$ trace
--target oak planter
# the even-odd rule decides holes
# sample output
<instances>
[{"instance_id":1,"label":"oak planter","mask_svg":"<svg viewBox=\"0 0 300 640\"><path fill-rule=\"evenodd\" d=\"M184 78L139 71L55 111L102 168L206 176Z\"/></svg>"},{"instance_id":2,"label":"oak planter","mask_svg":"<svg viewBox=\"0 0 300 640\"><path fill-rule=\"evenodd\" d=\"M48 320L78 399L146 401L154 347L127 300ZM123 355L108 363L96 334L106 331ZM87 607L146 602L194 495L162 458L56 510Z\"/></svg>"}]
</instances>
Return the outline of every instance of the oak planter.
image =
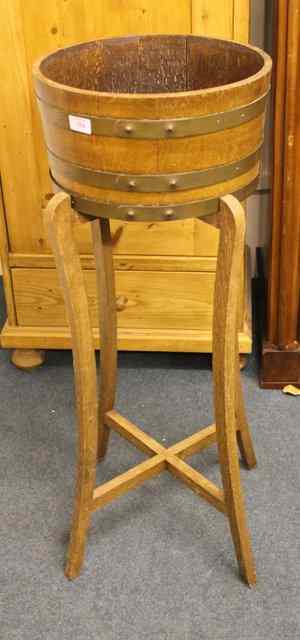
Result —
<instances>
[{"instance_id":1,"label":"oak planter","mask_svg":"<svg viewBox=\"0 0 300 640\"><path fill-rule=\"evenodd\" d=\"M78 462L75 505L65 575L74 580L81 572L90 520L92 513L162 471L168 471L228 517L241 577L252 587L257 580L240 481L238 446L243 460L250 469L256 466L256 460L243 402L238 359L239 285L242 276L245 232L245 213L241 203L255 188L259 170L259 154L262 142L266 99L269 88L271 61L263 52L229 42L186 36L140 36L88 43L57 52L39 62L34 70L37 95L40 103L53 181L59 191L51 200L45 212L45 226L54 257L71 329L78 431ZM213 334L213 367L215 424L167 449L114 409L117 374L117 310L110 219L151 223L199 217L221 230L214 297ZM91 227L97 276L99 323L101 338L100 383L98 387L93 335L87 289L74 233L85 225ZM111 428L151 458L97 488L96 483L96 464L106 456ZM181 459L217 440L223 489L197 472Z\"/></svg>"},{"instance_id":2,"label":"oak planter","mask_svg":"<svg viewBox=\"0 0 300 640\"><path fill-rule=\"evenodd\" d=\"M232 192L244 200L255 189L260 163L260 151L263 140L266 98L269 90L271 63L267 55L257 49L232 42L193 36L140 36L100 40L63 49L40 60L34 67L35 88L42 117L52 177L55 186L71 194L77 210L88 214L133 221L158 221L189 218L216 211L218 197Z\"/></svg>"}]
</instances>

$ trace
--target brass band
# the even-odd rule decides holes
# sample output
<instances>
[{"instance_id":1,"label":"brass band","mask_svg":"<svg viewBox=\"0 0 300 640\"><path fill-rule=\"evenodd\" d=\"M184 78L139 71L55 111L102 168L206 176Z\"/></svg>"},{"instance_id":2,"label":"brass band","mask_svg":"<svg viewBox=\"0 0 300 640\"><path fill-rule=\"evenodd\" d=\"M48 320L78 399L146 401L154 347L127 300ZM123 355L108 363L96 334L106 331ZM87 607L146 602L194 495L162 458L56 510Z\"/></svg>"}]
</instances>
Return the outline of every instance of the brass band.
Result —
<instances>
[{"instance_id":1,"label":"brass band","mask_svg":"<svg viewBox=\"0 0 300 640\"><path fill-rule=\"evenodd\" d=\"M140 222L151 221L161 221L192 218L201 218L218 212L220 199L216 198L190 202L181 204L152 206L134 205L111 203L104 203L88 198L83 197L78 194L71 192L63 186L58 184L50 172L50 176L54 184L61 190L70 194L73 208L78 212L93 218L101 217ZM245 200L256 190L258 183L258 177L241 189L231 194L241 201Z\"/></svg>"},{"instance_id":2,"label":"brass band","mask_svg":"<svg viewBox=\"0 0 300 640\"><path fill-rule=\"evenodd\" d=\"M205 170L181 173L163 174L125 174L97 171L63 160L48 150L49 160L54 178L57 171L70 179L79 183L99 188L133 192L150 193L172 192L192 189L204 187L216 184L230 180L249 171L256 165L260 158L261 148L261 144L254 153L238 161L224 165L218 165Z\"/></svg>"},{"instance_id":3,"label":"brass band","mask_svg":"<svg viewBox=\"0 0 300 640\"><path fill-rule=\"evenodd\" d=\"M248 122L264 113L268 92L251 103L226 112L208 114L196 117L174 118L166 120L151 120L125 119L93 116L82 114L69 114L47 103L47 108L52 114L52 118L55 125L61 128L77 131L81 135L89 135L85 132L74 129L70 126L69 116L86 120L88 124L88 133L98 136L117 137L132 139L169 139L202 135L236 127ZM42 101L38 96L38 100Z\"/></svg>"}]
</instances>

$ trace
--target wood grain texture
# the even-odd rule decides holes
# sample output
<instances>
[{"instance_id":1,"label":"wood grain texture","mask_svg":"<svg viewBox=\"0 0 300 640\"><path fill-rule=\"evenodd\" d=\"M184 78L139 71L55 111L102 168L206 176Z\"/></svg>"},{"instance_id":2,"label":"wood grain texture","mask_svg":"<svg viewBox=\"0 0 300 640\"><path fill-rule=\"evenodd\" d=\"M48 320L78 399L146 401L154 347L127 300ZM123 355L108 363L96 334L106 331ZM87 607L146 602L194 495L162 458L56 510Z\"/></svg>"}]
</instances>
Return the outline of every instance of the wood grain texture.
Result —
<instances>
[{"instance_id":1,"label":"wood grain texture","mask_svg":"<svg viewBox=\"0 0 300 640\"><path fill-rule=\"evenodd\" d=\"M241 423L241 408L238 402L236 385L237 377L237 356L236 349L238 285L243 261L245 226L245 214L242 206L233 196L228 196L222 199L219 220L221 231L217 268L214 307L213 334L213 361L215 413L218 448L226 507L230 523L232 536L241 574L249 585L254 585L256 580L255 568L246 518L244 502L241 487L236 435L236 426L237 412Z\"/></svg>"},{"instance_id":2,"label":"wood grain texture","mask_svg":"<svg viewBox=\"0 0 300 640\"><path fill-rule=\"evenodd\" d=\"M143 267L143 260L131 262L125 259L124 264L120 262L121 269L116 271L117 296L122 296L126 302L118 314L118 328L145 328L196 329L200 322L200 330L209 330L211 325L215 275L214 270L215 265L209 260L202 260L192 268L186 269L185 261L177 263L170 260L164 267L162 259L149 261L147 271ZM11 269L16 303L18 323L24 326L46 326L50 321L53 326L65 326L66 318L62 295L58 283L58 279L54 269L24 268ZM96 294L96 278L92 268L84 270L84 277L86 282L93 326L98 326L98 316ZM239 303L239 329L243 330L246 308L251 302L244 297L244 279L241 273ZM171 291L169 284L171 278L173 286ZM202 267L199 272L197 267Z\"/></svg>"},{"instance_id":3,"label":"wood grain texture","mask_svg":"<svg viewBox=\"0 0 300 640\"><path fill-rule=\"evenodd\" d=\"M92 228L94 251L96 267L97 290L99 305L98 312L101 337L100 381L98 415L99 421L98 428L99 432L98 441L98 459L101 460L105 455L107 449L109 430L104 419L105 414L113 408L115 399L117 372L117 313L115 283L112 252L112 241L110 231L110 220L99 219L92 223Z\"/></svg>"},{"instance_id":4,"label":"wood grain texture","mask_svg":"<svg viewBox=\"0 0 300 640\"><path fill-rule=\"evenodd\" d=\"M299 52L300 32L300 0L290 0L288 10L287 63L285 118L283 198L282 205L284 212L281 231L282 237L280 249L281 255L280 264L278 336L278 344L280 348L299 348L299 316L300 282L299 264L300 258L300 210L296 196L296 187L299 171L296 163L300 156L296 146L300 147L298 135L300 130L299 103L300 89L299 85L300 71L300 56Z\"/></svg>"},{"instance_id":5,"label":"wood grain texture","mask_svg":"<svg viewBox=\"0 0 300 640\"><path fill-rule=\"evenodd\" d=\"M212 36L223 38L233 39L233 27L234 5L238 3L233 0L218 0L212 3L210 0L192 0L192 29L193 33L201 33L201 35Z\"/></svg>"},{"instance_id":6,"label":"wood grain texture","mask_svg":"<svg viewBox=\"0 0 300 640\"><path fill-rule=\"evenodd\" d=\"M114 410L106 412L105 419L106 424L142 451L148 455L152 455L162 453L165 449L164 447L159 445L153 438L144 432L137 426Z\"/></svg>"},{"instance_id":7,"label":"wood grain texture","mask_svg":"<svg viewBox=\"0 0 300 640\"><path fill-rule=\"evenodd\" d=\"M249 39L250 25L250 10L251 4L250 0L235 0L234 4L233 19L233 39L244 43L248 43Z\"/></svg>"},{"instance_id":8,"label":"wood grain texture","mask_svg":"<svg viewBox=\"0 0 300 640\"><path fill-rule=\"evenodd\" d=\"M1 137L0 154L2 185L6 210L6 221L9 231L10 247L26 247L29 251L36 246L36 221L31 226L28 222L27 213L31 216L35 211L35 221L40 211L40 201L39 197L40 187L35 157L29 86L28 82L26 62L26 53L21 15L21 2L17 0L12 0L8 3L2 1L2 14L6 18L1 20L0 29L1 42L0 53L0 69L2 81L5 86L1 101L0 113L1 123ZM17 235L18 241L15 241Z\"/></svg>"},{"instance_id":9,"label":"wood grain texture","mask_svg":"<svg viewBox=\"0 0 300 640\"><path fill-rule=\"evenodd\" d=\"M299 186L300 140L299 98L300 94L299 17L300 2L278 0L274 5L275 55L275 72L274 103L275 117L273 143L274 149L273 169L272 236L268 263L268 300L266 325L266 335L262 350L260 383L263 388L279 389L289 384L299 385L300 373L300 335L299 328L300 306L299 275L299 257L300 191Z\"/></svg>"},{"instance_id":10,"label":"wood grain texture","mask_svg":"<svg viewBox=\"0 0 300 640\"><path fill-rule=\"evenodd\" d=\"M187 256L143 255L124 255L119 256L115 255L113 260L114 264L114 269L118 271L148 271L194 271L215 272L216 266L216 258L213 256L204 257L200 256L185 257ZM26 268L47 268L53 269L55 265L53 256L49 254L13 254L8 255L9 267ZM91 270L95 268L95 260L93 255L85 254L80 256L82 268L86 270ZM203 223L204 227L208 226Z\"/></svg>"},{"instance_id":11,"label":"wood grain texture","mask_svg":"<svg viewBox=\"0 0 300 640\"><path fill-rule=\"evenodd\" d=\"M248 423L244 401L241 374L241 359L239 351L238 339L236 335L236 390L235 394L236 412L236 432L237 440L241 456L244 463L247 467L249 469L256 467L257 463L256 457Z\"/></svg>"},{"instance_id":12,"label":"wood grain texture","mask_svg":"<svg viewBox=\"0 0 300 640\"><path fill-rule=\"evenodd\" d=\"M95 356L89 312L89 308L79 256L74 240L73 227L78 217L71 207L70 198L62 193L54 196L47 208L45 215L45 222L49 239L54 253L61 286L62 287L72 335L72 342L75 388L75 394L78 428L78 453L77 484L75 504L68 556L65 573L68 578L74 579L80 572L84 556L87 532L89 526L90 516L89 505L92 501L96 475L97 433L97 389Z\"/></svg>"},{"instance_id":13,"label":"wood grain texture","mask_svg":"<svg viewBox=\"0 0 300 640\"><path fill-rule=\"evenodd\" d=\"M191 23L190 0L177 0L176 4L167 0L162 3L157 0L102 0L100 4L101 18L93 31L94 34L98 28L99 35L114 35L155 33L190 33L191 29Z\"/></svg>"},{"instance_id":14,"label":"wood grain texture","mask_svg":"<svg viewBox=\"0 0 300 640\"><path fill-rule=\"evenodd\" d=\"M274 108L274 142L272 198L272 233L270 250L269 271L268 304L267 340L271 344L278 344L278 323L280 268L280 248L283 210L282 206L283 192L284 158L283 153L285 137L285 111L286 89L287 61L288 6L287 0L276 0L276 17L275 22L276 28L275 43L276 53L275 57L274 86L275 103Z\"/></svg>"},{"instance_id":15,"label":"wood grain texture","mask_svg":"<svg viewBox=\"0 0 300 640\"><path fill-rule=\"evenodd\" d=\"M46 4L38 3L34 0L26 0L26 3L21 2L21 22L23 34L26 57L25 61L27 74L26 83L28 87L32 120L34 155L36 169L39 179L39 186L40 208L46 206L49 196L52 190L48 169L48 161L43 136L42 127L37 104L34 95L32 73L32 66L35 60L45 52L49 52L63 45L65 38L61 36L64 31L65 26L62 22L62 14L61 10L63 3L56 2L52 0ZM43 228L40 216L38 228L39 236L36 235L37 240L43 237ZM73 3L73 11L78 3ZM37 211L34 216L37 217Z\"/></svg>"},{"instance_id":16,"label":"wood grain texture","mask_svg":"<svg viewBox=\"0 0 300 640\"><path fill-rule=\"evenodd\" d=\"M132 256L143 256L144 258L158 255L167 256L192 256L196 253L195 248L195 239L194 220L190 220L155 223L139 223L115 220L110 220L114 255L116 256L126 254ZM76 239L82 253L90 253L91 249L91 236L88 224L81 232L76 235ZM209 232L203 232L203 238L209 246ZM203 251L200 255L213 255Z\"/></svg>"},{"instance_id":17,"label":"wood grain texture","mask_svg":"<svg viewBox=\"0 0 300 640\"><path fill-rule=\"evenodd\" d=\"M124 473L116 477L104 484L98 487L94 490L93 499L91 506L91 510L98 510L118 497L137 487L145 481L159 474L166 468L166 464L164 455L157 455L143 462Z\"/></svg>"},{"instance_id":18,"label":"wood grain texture","mask_svg":"<svg viewBox=\"0 0 300 640\"><path fill-rule=\"evenodd\" d=\"M184 172L201 170L243 159L253 154L262 143L264 122L264 116L260 115L246 124L219 132L169 140L150 140L100 137L96 135L88 136L83 135L79 136L73 131L57 127L43 117L47 143L52 153L63 160L91 169L103 171L139 174L147 174ZM54 177L59 184L63 181L58 178L58 164L52 156L49 163L53 169ZM121 196L118 190L117 195Z\"/></svg>"},{"instance_id":19,"label":"wood grain texture","mask_svg":"<svg viewBox=\"0 0 300 640\"><path fill-rule=\"evenodd\" d=\"M116 284L117 296L123 296L126 300L123 310L118 313L118 327L137 329L197 329L197 327L208 330L211 326L214 282L215 278L214 273L206 272L200 273L190 271L187 278L186 272L132 271L121 271L116 273ZM46 326L50 322L52 326L63 326L68 324L63 300L55 270L49 269L38 270L34 269L13 269L13 278L19 325ZM84 275L93 327L98 326L98 316L95 272L85 270Z\"/></svg>"},{"instance_id":20,"label":"wood grain texture","mask_svg":"<svg viewBox=\"0 0 300 640\"><path fill-rule=\"evenodd\" d=\"M93 115L103 117L107 116L117 118L128 118L161 119L177 117L190 117L234 109L251 102L268 92L270 85L271 64L268 60L266 71L256 74L254 82L241 81L238 91L232 91L232 85L222 86L216 90L208 92L204 101L203 98L203 91L196 91L187 95L183 93L161 94L159 102L154 103L154 99L157 94L147 94L147 98L140 94L131 94L124 104L124 94L117 94L113 96L103 93L101 101L97 98L97 93L89 92L80 94L80 101L75 91L68 93L67 98L63 92L50 84L42 84L37 80L36 89L38 96L45 102L55 105L68 113L83 114L93 113Z\"/></svg>"},{"instance_id":21,"label":"wood grain texture","mask_svg":"<svg viewBox=\"0 0 300 640\"><path fill-rule=\"evenodd\" d=\"M36 63L34 67L35 86L41 112L47 144L52 152L63 158L63 150L66 146L66 159L78 162L84 166L95 166L91 147L88 139L60 126L59 113L78 113L87 115L114 117L155 118L194 115L227 111L253 101L268 90L271 66L270 59L263 53L258 53L255 49L224 41L190 37L186 38L186 46L191 52L187 59L185 73L193 73L192 85L193 92L166 90L168 75L164 65L173 63L176 58L176 46L180 48L184 40L178 36L159 36L159 43L152 35L139 38L105 40L63 50ZM137 153L143 154L146 163L139 171L155 172L155 149L163 150L168 158L168 145L178 145L179 153L182 140L160 140L157 144L152 140L139 140L132 136L128 139L111 137L111 149L105 138L92 134L94 150L100 168L109 170L111 164L119 160L119 169L122 170L122 156L128 156L128 162L133 161ZM113 85L106 87L103 73L109 77L116 72L116 86L141 65L132 63L127 71L127 49L133 56L135 50L139 51L147 44L147 53L144 63L141 68L150 82L147 94L137 93L144 81L133 77L129 85L119 91ZM109 46L112 50L108 63L102 61L103 53ZM180 78L180 72L169 73L170 77ZM162 74L159 86L157 77L154 72ZM203 88L197 88L203 77L207 79L203 81ZM85 67L85 74L79 74L78 69ZM138 171L130 166L127 171ZM157 59L151 61L155 51ZM164 53L165 39L168 44ZM73 59L79 57L76 65ZM120 62L118 54L121 47ZM126 72L121 68L126 65Z\"/></svg>"},{"instance_id":22,"label":"wood grain texture","mask_svg":"<svg viewBox=\"0 0 300 640\"><path fill-rule=\"evenodd\" d=\"M207 38L191 35L146 34L115 38L105 38L60 49L53 54L47 56L34 66L34 77L37 84L37 94L42 99L49 90L68 93L80 95L82 90L99 93L104 101L115 93L119 100L123 98L124 108L141 94L141 100L149 99L149 95L156 93L158 106L163 94L183 98L183 92L204 90L211 88L217 94L221 86L227 86L227 92L231 92L233 83L237 84L245 80L249 83L256 82L255 74L262 70L264 55L254 49L237 44L230 40ZM152 99L153 106L157 103Z\"/></svg>"}]
</instances>

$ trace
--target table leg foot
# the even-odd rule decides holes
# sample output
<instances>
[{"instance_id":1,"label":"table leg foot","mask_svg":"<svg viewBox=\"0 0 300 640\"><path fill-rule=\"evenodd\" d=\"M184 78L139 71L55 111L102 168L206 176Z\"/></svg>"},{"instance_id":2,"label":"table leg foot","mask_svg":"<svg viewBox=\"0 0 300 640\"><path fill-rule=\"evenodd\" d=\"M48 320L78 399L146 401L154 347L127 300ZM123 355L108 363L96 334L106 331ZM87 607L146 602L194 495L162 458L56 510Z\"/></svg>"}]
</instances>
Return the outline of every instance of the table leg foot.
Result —
<instances>
[{"instance_id":1,"label":"table leg foot","mask_svg":"<svg viewBox=\"0 0 300 640\"><path fill-rule=\"evenodd\" d=\"M30 370L40 366L45 362L45 351L36 349L13 349L11 356L11 362L18 368L25 370Z\"/></svg>"}]
</instances>

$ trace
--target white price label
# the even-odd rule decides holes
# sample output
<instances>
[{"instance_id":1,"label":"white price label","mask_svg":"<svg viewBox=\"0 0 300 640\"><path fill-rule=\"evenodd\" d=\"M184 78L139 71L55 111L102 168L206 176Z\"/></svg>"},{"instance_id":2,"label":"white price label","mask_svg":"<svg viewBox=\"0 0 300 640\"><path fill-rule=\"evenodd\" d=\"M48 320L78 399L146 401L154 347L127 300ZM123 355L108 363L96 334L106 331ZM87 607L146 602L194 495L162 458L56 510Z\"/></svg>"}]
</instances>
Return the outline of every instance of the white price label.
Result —
<instances>
[{"instance_id":1,"label":"white price label","mask_svg":"<svg viewBox=\"0 0 300 640\"><path fill-rule=\"evenodd\" d=\"M92 134L91 119L73 115L69 115L68 117L69 121L69 125L71 130L85 134L90 135Z\"/></svg>"}]
</instances>

